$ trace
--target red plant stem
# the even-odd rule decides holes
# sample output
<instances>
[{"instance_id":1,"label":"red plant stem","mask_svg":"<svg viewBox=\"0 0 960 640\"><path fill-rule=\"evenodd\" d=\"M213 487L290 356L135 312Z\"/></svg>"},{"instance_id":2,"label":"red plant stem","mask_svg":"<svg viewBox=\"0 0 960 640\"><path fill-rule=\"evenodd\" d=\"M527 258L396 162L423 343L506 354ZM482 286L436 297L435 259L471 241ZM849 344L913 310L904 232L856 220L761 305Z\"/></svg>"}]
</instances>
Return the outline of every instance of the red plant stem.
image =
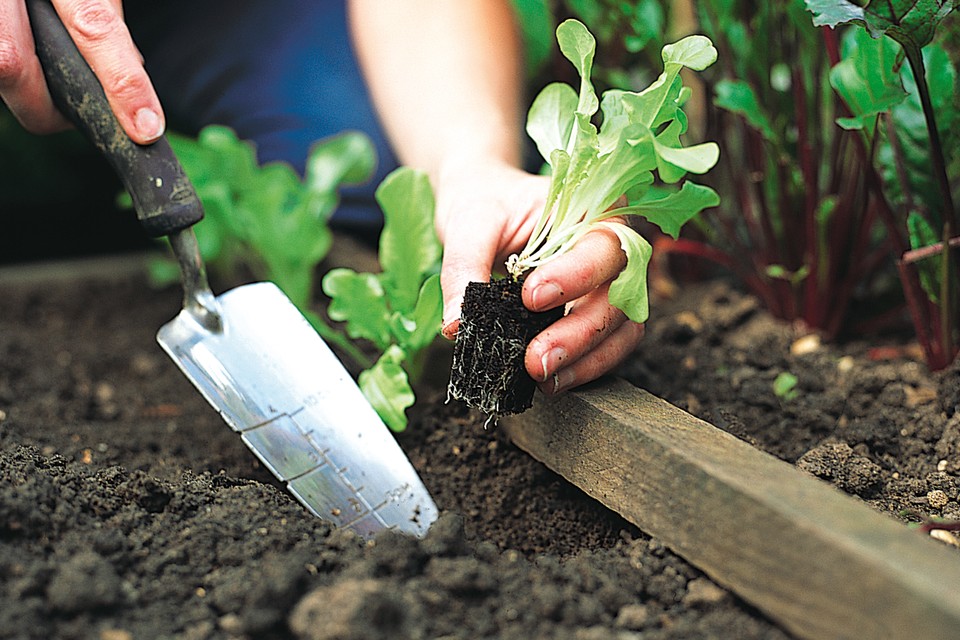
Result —
<instances>
[{"instance_id":1,"label":"red plant stem","mask_svg":"<svg viewBox=\"0 0 960 640\"><path fill-rule=\"evenodd\" d=\"M945 222L943 229L942 243L944 247L942 254L940 278L940 299L941 325L942 335L941 340L946 354L956 354L955 347L953 340L953 326L955 322L954 312L957 301L953 294L953 283L951 277L951 250L952 230L950 222Z\"/></svg>"},{"instance_id":2,"label":"red plant stem","mask_svg":"<svg viewBox=\"0 0 960 640\"><path fill-rule=\"evenodd\" d=\"M742 216L747 228L748 242L744 243L739 241L740 236L732 219L728 216L721 214L712 219L719 221L724 236L731 246L729 255L738 257L740 262L725 265L745 281L751 273L762 272L768 262L765 246L762 242L762 234L756 223L757 216L753 199L750 194L749 178L745 178L745 173L731 166L731 173ZM742 140L747 138L747 128L741 117L735 117L736 126L740 127ZM769 299L772 295L767 292L762 298ZM762 248L758 253L757 247ZM732 144L728 147L733 148Z\"/></svg>"},{"instance_id":3,"label":"red plant stem","mask_svg":"<svg viewBox=\"0 0 960 640\"><path fill-rule=\"evenodd\" d=\"M779 308L770 288L765 281L756 275L756 271L742 268L738 264L736 260L726 253L704 243L684 238L674 239L667 236L663 236L655 240L654 252L672 253L691 256L708 260L737 273L749 290L753 292L772 313Z\"/></svg>"},{"instance_id":4,"label":"red plant stem","mask_svg":"<svg viewBox=\"0 0 960 640\"><path fill-rule=\"evenodd\" d=\"M929 302L925 297L921 299L917 292L921 288L918 278L912 267L899 259L897 266L914 329L924 353L928 366L935 370L942 368L945 364L940 365L941 355L938 343L931 336L937 334L937 328L930 325L940 324L929 312Z\"/></svg>"},{"instance_id":5,"label":"red plant stem","mask_svg":"<svg viewBox=\"0 0 960 640\"><path fill-rule=\"evenodd\" d=\"M882 180L874 166L861 157L861 161L865 162L867 185L869 191L874 194L877 199L878 211L888 233L888 239L893 245L895 255L902 256L909 248L909 244L904 234L903 228L899 223L892 209L883 194ZM861 155L865 152L861 140L857 139L861 143L856 146Z\"/></svg>"},{"instance_id":6,"label":"red plant stem","mask_svg":"<svg viewBox=\"0 0 960 640\"><path fill-rule=\"evenodd\" d=\"M821 32L823 35L827 56L830 62L831 67L839 63L840 61L839 39L834 29L826 27L822 27Z\"/></svg>"},{"instance_id":7,"label":"red plant stem","mask_svg":"<svg viewBox=\"0 0 960 640\"><path fill-rule=\"evenodd\" d=\"M920 48L910 44L901 42L904 51L914 76L929 134L930 142L930 157L933 167L934 175L943 203L943 220L953 229L958 228L952 193L947 175L942 145L936 121L935 114L925 74L925 66Z\"/></svg>"},{"instance_id":8,"label":"red plant stem","mask_svg":"<svg viewBox=\"0 0 960 640\"><path fill-rule=\"evenodd\" d=\"M865 254L869 245L870 233L876 217L876 207L870 202L862 202L866 198L862 193L857 196L856 210L848 218L853 218L846 224L846 230L855 232L853 240L850 245L850 256L845 260L835 264L848 264L848 271L844 274L830 273L837 283L832 290L831 311L823 320L823 326L828 336L835 337L839 332L856 287L877 264L872 260L868 263ZM862 183L858 180L857 192L861 191ZM884 251L882 255L884 259L887 255Z\"/></svg>"},{"instance_id":9,"label":"red plant stem","mask_svg":"<svg viewBox=\"0 0 960 640\"><path fill-rule=\"evenodd\" d=\"M765 192L763 179L753 180L752 185L756 200L759 206L759 218L762 242L758 245L765 248L763 259L765 264L771 264L776 260L778 243L776 234L771 222L772 213ZM755 159L751 171L751 176L766 176L769 168L768 166L756 166L761 163L769 164L769 159L763 148L763 143L759 135L748 129L748 147L751 158Z\"/></svg>"},{"instance_id":10,"label":"red plant stem","mask_svg":"<svg viewBox=\"0 0 960 640\"><path fill-rule=\"evenodd\" d=\"M820 248L817 239L817 222L816 217L819 189L817 169L812 154L812 146L810 142L806 88L801 70L795 66L793 72L793 91L798 131L798 148L801 171L805 187L803 216L805 240L803 262L809 267L809 273L803 288L803 314L808 324L817 327L816 320L821 314L820 308L822 300L820 282Z\"/></svg>"}]
</instances>

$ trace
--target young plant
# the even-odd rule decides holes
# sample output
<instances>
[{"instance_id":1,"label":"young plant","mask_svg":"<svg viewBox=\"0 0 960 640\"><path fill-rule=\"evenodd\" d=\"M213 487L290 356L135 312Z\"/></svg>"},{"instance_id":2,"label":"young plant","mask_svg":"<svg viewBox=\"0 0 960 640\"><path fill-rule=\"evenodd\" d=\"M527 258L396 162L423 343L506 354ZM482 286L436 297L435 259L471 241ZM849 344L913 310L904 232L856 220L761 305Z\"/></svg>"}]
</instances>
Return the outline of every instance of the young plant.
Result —
<instances>
[{"instance_id":1,"label":"young plant","mask_svg":"<svg viewBox=\"0 0 960 640\"><path fill-rule=\"evenodd\" d=\"M361 183L369 179L376 162L375 152L369 140L360 133L345 133L316 143L310 151L304 178L300 178L290 165L280 162L258 165L252 144L238 139L233 130L220 126L209 126L202 130L196 139L174 134L168 136L177 155L191 179L204 206L206 217L195 228L203 257L215 269L228 272L244 267L257 279L271 280L281 288L323 337L360 362L366 362L365 356L345 337L328 326L310 307L313 300L316 267L327 254L333 240L327 222L339 203L338 189L344 185ZM158 276L176 280L177 269L174 263L160 263L154 270Z\"/></svg>"},{"instance_id":2,"label":"young plant","mask_svg":"<svg viewBox=\"0 0 960 640\"><path fill-rule=\"evenodd\" d=\"M957 5L956 0L896 0L859 6L845 0L806 0L816 24L834 28L851 23L861 25L845 41L844 59L832 67L831 82L853 116L837 120L840 127L859 132L869 153L870 187L883 209L891 236L900 239L896 245L899 273L919 341L932 369L946 368L960 350L960 263L953 250L960 246L960 231L949 170L958 160L956 126L960 120L956 88L956 71L946 53L933 42L938 27Z\"/></svg>"},{"instance_id":3,"label":"young plant","mask_svg":"<svg viewBox=\"0 0 960 640\"><path fill-rule=\"evenodd\" d=\"M616 233L627 259L626 267L610 286L608 299L633 321L644 322L648 315L646 271L652 252L650 244L629 226L609 220L613 216L641 215L675 238L683 224L705 208L718 205L720 199L712 189L686 181L679 190L654 187L655 175L666 185L677 185L688 172L704 174L718 161L719 147L713 142L686 147L680 142L688 123L681 106L689 95L680 78L681 69L703 70L714 62L718 54L707 37L693 35L662 49L663 73L644 91L607 90L599 100L590 79L597 42L583 24L571 18L556 28L561 53L574 65L580 77L579 91L559 81L546 86L535 100L528 114L527 131L551 169L551 181L545 206L526 246L507 261L508 283L518 288L524 273L565 253L588 231L605 227ZM517 380L523 379L524 331L501 344L473 343L477 338L494 335L501 322L492 317L493 327L475 325L471 300L485 304L485 294L472 295L471 289L506 286L498 283L472 283L465 297L449 390L450 396L493 415L519 412L530 406L530 396L510 397ZM479 370L501 353L512 353L514 361L497 372ZM613 208L622 195L627 195L628 206ZM599 130L593 121L599 110L602 115ZM520 304L519 322L527 321Z\"/></svg>"},{"instance_id":4,"label":"young plant","mask_svg":"<svg viewBox=\"0 0 960 640\"><path fill-rule=\"evenodd\" d=\"M359 386L388 426L395 431L402 431L408 425L405 411L416 400L410 383L419 376L426 349L438 335L442 314L442 299L439 281L441 248L433 227L434 197L426 174L408 168L399 168L388 176L377 189L376 196L384 215L384 225L379 246L380 273L360 273L344 268L332 269L322 280L323 290L331 299L327 314L334 320L345 322L347 334L354 339L369 341L381 353L375 364L359 375Z\"/></svg>"},{"instance_id":5,"label":"young plant","mask_svg":"<svg viewBox=\"0 0 960 640\"><path fill-rule=\"evenodd\" d=\"M788 402L794 400L799 394L797 387L799 382L798 378L790 372L785 371L779 373L774 380L772 384L773 391L776 396L781 399Z\"/></svg>"},{"instance_id":6,"label":"young plant","mask_svg":"<svg viewBox=\"0 0 960 640\"><path fill-rule=\"evenodd\" d=\"M658 248L711 260L734 272L775 316L800 321L832 337L848 327L851 305L877 275L887 251L877 233L878 212L865 195L865 180L858 168L863 159L851 136L838 131L831 120L842 109L828 82L830 45L812 25L802 0L778 0L766 3L732 3L725 0L697 0L696 5L700 25L723 53L724 64L712 81L718 110L711 120L726 153L716 171L717 185L727 205L711 216L698 219L682 239L659 238Z\"/></svg>"}]
</instances>

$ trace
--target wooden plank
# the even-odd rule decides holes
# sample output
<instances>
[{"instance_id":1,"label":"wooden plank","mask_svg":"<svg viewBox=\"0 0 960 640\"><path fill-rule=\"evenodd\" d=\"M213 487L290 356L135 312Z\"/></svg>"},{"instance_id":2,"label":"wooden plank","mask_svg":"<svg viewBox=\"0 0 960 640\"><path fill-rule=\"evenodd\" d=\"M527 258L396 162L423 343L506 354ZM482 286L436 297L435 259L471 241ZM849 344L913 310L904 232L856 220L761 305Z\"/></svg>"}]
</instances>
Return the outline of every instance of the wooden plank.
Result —
<instances>
[{"instance_id":1,"label":"wooden plank","mask_svg":"<svg viewBox=\"0 0 960 640\"><path fill-rule=\"evenodd\" d=\"M810 638L960 638L960 557L957 552L878 512L862 502L622 380L608 379L552 399L539 394L533 408L522 415L502 419L501 424L516 444L598 500L660 540L697 567L799 636Z\"/></svg>"}]
</instances>

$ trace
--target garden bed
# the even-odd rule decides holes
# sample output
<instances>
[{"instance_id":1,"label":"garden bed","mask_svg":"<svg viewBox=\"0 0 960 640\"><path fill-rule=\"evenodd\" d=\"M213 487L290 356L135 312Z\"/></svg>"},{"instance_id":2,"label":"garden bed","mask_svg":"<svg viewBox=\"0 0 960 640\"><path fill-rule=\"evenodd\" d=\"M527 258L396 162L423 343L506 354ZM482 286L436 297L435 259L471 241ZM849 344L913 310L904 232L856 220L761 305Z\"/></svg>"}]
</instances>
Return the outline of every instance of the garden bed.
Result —
<instances>
[{"instance_id":1,"label":"garden bed","mask_svg":"<svg viewBox=\"0 0 960 640\"><path fill-rule=\"evenodd\" d=\"M558 638L675 637L784 638L787 633L649 537L507 442L501 430L483 428L484 418L444 401L443 392L423 390L408 431L398 437L444 514L423 542L387 534L369 545L310 516L284 492L154 344L155 330L178 311L179 290L150 290L135 260L94 264L87 275L73 263L62 272L6 271L0 282L0 637L69 638L185 637L198 638L554 637ZM932 377L898 341L881 354L857 343L790 355L800 334L763 314L751 299L715 283L656 305L647 338L622 373L636 383L749 441L830 480L887 513L909 508L925 515L958 517L959 371ZM775 395L772 380L785 369L799 377L791 400Z\"/></svg>"}]
</instances>

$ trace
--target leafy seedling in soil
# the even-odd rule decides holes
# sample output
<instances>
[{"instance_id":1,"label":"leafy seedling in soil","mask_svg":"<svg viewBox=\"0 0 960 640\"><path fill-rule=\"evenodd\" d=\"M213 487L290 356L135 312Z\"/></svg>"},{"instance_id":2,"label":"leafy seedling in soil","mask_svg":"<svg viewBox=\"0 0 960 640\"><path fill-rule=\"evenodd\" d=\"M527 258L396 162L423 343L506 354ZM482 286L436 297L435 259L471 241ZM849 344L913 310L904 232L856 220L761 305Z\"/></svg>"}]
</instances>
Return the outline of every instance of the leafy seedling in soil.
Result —
<instances>
[{"instance_id":1,"label":"leafy seedling in soil","mask_svg":"<svg viewBox=\"0 0 960 640\"><path fill-rule=\"evenodd\" d=\"M523 274L566 253L589 231L604 227L615 233L627 258L626 267L609 287L609 300L635 322L645 322L648 312L646 273L652 250L650 244L628 225L610 220L613 216L641 215L675 238L683 224L702 210L720 203L715 191L686 180L678 190L655 185L654 171L663 185L679 184L688 172L703 174L716 164L720 150L714 142L684 147L680 139L687 129L687 119L681 107L690 94L679 75L682 69L702 70L716 61L717 53L709 39L693 35L662 48L663 73L646 89L638 93L611 88L599 100L590 79L597 41L583 24L570 18L556 28L561 53L574 65L580 77L579 92L563 82L550 83L536 98L528 114L527 131L550 168L551 181L544 209L524 249L508 258L506 281L472 284L462 310L448 394L494 416L519 412L530 406L535 385L523 368L524 354L530 339L551 321L549 316L534 315L524 308L519 295ZM603 115L600 129L592 122L598 111ZM626 194L628 205L614 206ZM516 309L502 310L509 301ZM508 326L513 335L504 337Z\"/></svg>"},{"instance_id":2,"label":"leafy seedling in soil","mask_svg":"<svg viewBox=\"0 0 960 640\"><path fill-rule=\"evenodd\" d=\"M781 399L788 402L793 400L798 396L799 392L797 388L798 382L798 378L793 374L789 372L782 372L777 375L773 382L773 391L776 396Z\"/></svg>"},{"instance_id":3,"label":"leafy seedling in soil","mask_svg":"<svg viewBox=\"0 0 960 640\"><path fill-rule=\"evenodd\" d=\"M407 425L406 409L414 403L415 397L411 384L421 373L426 349L438 337L442 314L442 299L439 281L441 247L434 230L434 196L427 176L423 173L403 166L387 176L376 191L376 198L383 212L384 224L379 243L380 273L359 273L347 268L332 269L322 278L323 291L331 298L328 314L332 320L345 322L347 334L353 339L371 343L380 354L376 362L360 373L358 383L364 394L388 426L395 431L403 431Z\"/></svg>"},{"instance_id":4,"label":"leafy seedling in soil","mask_svg":"<svg viewBox=\"0 0 960 640\"><path fill-rule=\"evenodd\" d=\"M212 125L202 129L196 139L172 133L167 137L195 187L207 216L194 227L204 261L214 270L229 275L244 269L256 279L273 281L288 296L322 337L359 363L368 363L367 357L342 334L334 330L310 308L314 294L316 268L330 250L333 238L327 222L340 202L339 189L346 185L359 184L369 180L377 161L374 147L367 137L357 132L348 132L319 141L312 146L307 161L305 175L301 178L289 164L280 161L259 165L252 143L240 139L227 127ZM179 269L173 260L156 260L152 267L153 279L158 286L178 281Z\"/></svg>"}]
</instances>

